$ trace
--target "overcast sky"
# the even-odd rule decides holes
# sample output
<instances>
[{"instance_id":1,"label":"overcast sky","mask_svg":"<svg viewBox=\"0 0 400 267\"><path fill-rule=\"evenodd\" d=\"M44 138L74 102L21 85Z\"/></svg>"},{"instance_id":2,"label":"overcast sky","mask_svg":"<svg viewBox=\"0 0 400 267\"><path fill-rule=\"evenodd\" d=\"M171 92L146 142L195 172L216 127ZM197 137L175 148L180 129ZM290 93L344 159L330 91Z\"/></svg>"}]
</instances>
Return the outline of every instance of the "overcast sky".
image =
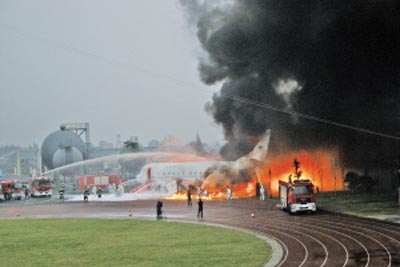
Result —
<instances>
[{"instance_id":1,"label":"overcast sky","mask_svg":"<svg viewBox=\"0 0 400 267\"><path fill-rule=\"evenodd\" d=\"M166 135L171 134L186 142L194 140L197 130L203 140L211 143L222 140L222 131L204 111L204 106L216 89L205 86L198 80L197 57L201 52L194 33L188 26L178 1L174 0L34 0L0 0L0 144L40 144L48 134L58 129L61 123L72 122L90 122L92 139L96 145L101 139L115 143L117 133L123 141L132 136L138 136L141 142L145 144L152 139L161 139Z\"/></svg>"}]
</instances>

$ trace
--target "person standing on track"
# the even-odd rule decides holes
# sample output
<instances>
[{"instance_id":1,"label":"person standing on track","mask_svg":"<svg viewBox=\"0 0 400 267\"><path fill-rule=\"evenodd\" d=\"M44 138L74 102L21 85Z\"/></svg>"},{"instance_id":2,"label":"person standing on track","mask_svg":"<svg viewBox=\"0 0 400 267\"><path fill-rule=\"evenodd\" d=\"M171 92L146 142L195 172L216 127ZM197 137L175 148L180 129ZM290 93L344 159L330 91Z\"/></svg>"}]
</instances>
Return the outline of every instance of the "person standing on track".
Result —
<instances>
[{"instance_id":1,"label":"person standing on track","mask_svg":"<svg viewBox=\"0 0 400 267\"><path fill-rule=\"evenodd\" d=\"M201 198L199 198L198 203L198 210L197 215L198 219L200 215L202 219L203 217L203 202Z\"/></svg>"},{"instance_id":2,"label":"person standing on track","mask_svg":"<svg viewBox=\"0 0 400 267\"><path fill-rule=\"evenodd\" d=\"M98 198L101 198L102 196L102 188L100 187L99 186L96 192L96 193L98 196Z\"/></svg>"},{"instance_id":3,"label":"person standing on track","mask_svg":"<svg viewBox=\"0 0 400 267\"><path fill-rule=\"evenodd\" d=\"M88 202L88 197L90 193L89 194L89 189L87 188L84 192L84 201Z\"/></svg>"},{"instance_id":4,"label":"person standing on track","mask_svg":"<svg viewBox=\"0 0 400 267\"><path fill-rule=\"evenodd\" d=\"M157 215L157 219L161 219L162 217L162 208L163 204L161 200L161 198L157 203L156 207Z\"/></svg>"},{"instance_id":5,"label":"person standing on track","mask_svg":"<svg viewBox=\"0 0 400 267\"><path fill-rule=\"evenodd\" d=\"M232 199L232 192L231 188L227 187L227 199L230 200Z\"/></svg>"},{"instance_id":6,"label":"person standing on track","mask_svg":"<svg viewBox=\"0 0 400 267\"><path fill-rule=\"evenodd\" d=\"M209 200L207 199L209 199L209 194L207 188L204 192L205 199Z\"/></svg>"},{"instance_id":7,"label":"person standing on track","mask_svg":"<svg viewBox=\"0 0 400 267\"><path fill-rule=\"evenodd\" d=\"M188 207L191 206L192 206L191 192L190 189L188 189L187 194L187 201Z\"/></svg>"},{"instance_id":8,"label":"person standing on track","mask_svg":"<svg viewBox=\"0 0 400 267\"><path fill-rule=\"evenodd\" d=\"M260 200L264 201L265 199L265 190L262 184L260 187Z\"/></svg>"},{"instance_id":9,"label":"person standing on track","mask_svg":"<svg viewBox=\"0 0 400 267\"><path fill-rule=\"evenodd\" d=\"M27 185L24 190L25 198L26 200L29 199L30 193L29 187Z\"/></svg>"}]
</instances>

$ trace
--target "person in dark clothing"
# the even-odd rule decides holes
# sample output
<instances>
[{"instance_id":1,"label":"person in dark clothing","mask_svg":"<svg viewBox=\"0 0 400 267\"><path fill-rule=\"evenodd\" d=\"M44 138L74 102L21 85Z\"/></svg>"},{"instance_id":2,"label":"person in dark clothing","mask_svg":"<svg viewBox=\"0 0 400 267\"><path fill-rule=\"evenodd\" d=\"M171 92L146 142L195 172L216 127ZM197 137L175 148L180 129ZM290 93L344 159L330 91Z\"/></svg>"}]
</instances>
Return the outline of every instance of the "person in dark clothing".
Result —
<instances>
[{"instance_id":1,"label":"person in dark clothing","mask_svg":"<svg viewBox=\"0 0 400 267\"><path fill-rule=\"evenodd\" d=\"M199 198L198 203L198 211L197 215L198 219L200 215L202 219L203 217L203 202L201 198Z\"/></svg>"},{"instance_id":2,"label":"person in dark clothing","mask_svg":"<svg viewBox=\"0 0 400 267\"><path fill-rule=\"evenodd\" d=\"M61 186L59 190L59 192L60 200L64 200L65 186L64 182L62 185L61 183Z\"/></svg>"},{"instance_id":3,"label":"person in dark clothing","mask_svg":"<svg viewBox=\"0 0 400 267\"><path fill-rule=\"evenodd\" d=\"M25 199L29 199L29 196L30 192L28 191L30 191L28 187L26 186L24 190L25 198Z\"/></svg>"},{"instance_id":4,"label":"person in dark clothing","mask_svg":"<svg viewBox=\"0 0 400 267\"><path fill-rule=\"evenodd\" d=\"M162 208L163 204L161 200L160 199L157 203L156 207L157 209L157 219L161 219L162 217Z\"/></svg>"},{"instance_id":5,"label":"person in dark clothing","mask_svg":"<svg viewBox=\"0 0 400 267\"><path fill-rule=\"evenodd\" d=\"M84 192L84 201L88 201L89 191L89 189L86 189Z\"/></svg>"},{"instance_id":6,"label":"person in dark clothing","mask_svg":"<svg viewBox=\"0 0 400 267\"><path fill-rule=\"evenodd\" d=\"M59 196L61 201L62 200L63 202L64 198L64 195L65 191L64 187L61 187L59 191Z\"/></svg>"},{"instance_id":7,"label":"person in dark clothing","mask_svg":"<svg viewBox=\"0 0 400 267\"><path fill-rule=\"evenodd\" d=\"M187 192L187 201L188 207L191 206L192 206L191 192L189 189Z\"/></svg>"},{"instance_id":8,"label":"person in dark clothing","mask_svg":"<svg viewBox=\"0 0 400 267\"><path fill-rule=\"evenodd\" d=\"M98 196L98 198L101 198L102 196L102 191L101 187L99 187L96 192Z\"/></svg>"}]
</instances>

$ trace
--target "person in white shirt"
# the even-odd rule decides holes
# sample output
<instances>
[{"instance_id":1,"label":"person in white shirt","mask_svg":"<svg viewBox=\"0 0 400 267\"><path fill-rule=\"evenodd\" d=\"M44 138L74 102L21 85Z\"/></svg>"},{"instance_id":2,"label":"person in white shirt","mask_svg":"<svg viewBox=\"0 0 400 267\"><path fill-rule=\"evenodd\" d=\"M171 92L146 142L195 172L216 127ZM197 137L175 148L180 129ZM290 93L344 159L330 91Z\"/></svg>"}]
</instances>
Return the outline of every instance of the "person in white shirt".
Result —
<instances>
[{"instance_id":1,"label":"person in white shirt","mask_svg":"<svg viewBox=\"0 0 400 267\"><path fill-rule=\"evenodd\" d=\"M264 201L265 199L265 190L263 186L264 185L261 185L260 190L260 200Z\"/></svg>"},{"instance_id":2,"label":"person in white shirt","mask_svg":"<svg viewBox=\"0 0 400 267\"><path fill-rule=\"evenodd\" d=\"M232 199L232 191L228 186L227 191L227 198L228 200Z\"/></svg>"}]
</instances>

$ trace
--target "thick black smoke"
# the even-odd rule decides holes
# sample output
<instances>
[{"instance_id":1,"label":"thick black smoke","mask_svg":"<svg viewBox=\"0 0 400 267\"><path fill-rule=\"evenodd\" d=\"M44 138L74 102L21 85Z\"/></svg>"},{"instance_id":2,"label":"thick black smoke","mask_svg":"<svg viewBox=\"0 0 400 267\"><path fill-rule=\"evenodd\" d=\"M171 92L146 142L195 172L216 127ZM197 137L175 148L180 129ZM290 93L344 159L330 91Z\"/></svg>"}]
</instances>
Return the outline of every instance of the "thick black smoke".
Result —
<instances>
[{"instance_id":1,"label":"thick black smoke","mask_svg":"<svg viewBox=\"0 0 400 267\"><path fill-rule=\"evenodd\" d=\"M241 168L233 168L230 166L224 165L216 166L208 168L205 173L204 178L211 179L213 183L215 183L216 188L221 189L227 186L238 184L248 183L252 179L254 171L252 167L248 166L241 166Z\"/></svg>"},{"instance_id":2,"label":"thick black smoke","mask_svg":"<svg viewBox=\"0 0 400 267\"><path fill-rule=\"evenodd\" d=\"M249 151L253 144L247 136L259 136L268 128L272 128L272 142L274 150L285 149L305 149L322 146L327 147L338 145L343 162L346 166L359 167L388 165L399 152L399 141L340 128L259 107L223 97L227 95L243 98L260 103L270 104L292 111L299 112L338 122L392 135L400 136L400 7L399 1L359 1L343 0L325 1L315 0L301 1L267 0L211 1L182 1L192 21L196 24L198 39L208 55L200 61L199 69L202 80L208 84L223 81L220 93L216 94L206 108L223 127L228 142L223 154L237 156ZM240 151L236 155L231 151Z\"/></svg>"}]
</instances>

